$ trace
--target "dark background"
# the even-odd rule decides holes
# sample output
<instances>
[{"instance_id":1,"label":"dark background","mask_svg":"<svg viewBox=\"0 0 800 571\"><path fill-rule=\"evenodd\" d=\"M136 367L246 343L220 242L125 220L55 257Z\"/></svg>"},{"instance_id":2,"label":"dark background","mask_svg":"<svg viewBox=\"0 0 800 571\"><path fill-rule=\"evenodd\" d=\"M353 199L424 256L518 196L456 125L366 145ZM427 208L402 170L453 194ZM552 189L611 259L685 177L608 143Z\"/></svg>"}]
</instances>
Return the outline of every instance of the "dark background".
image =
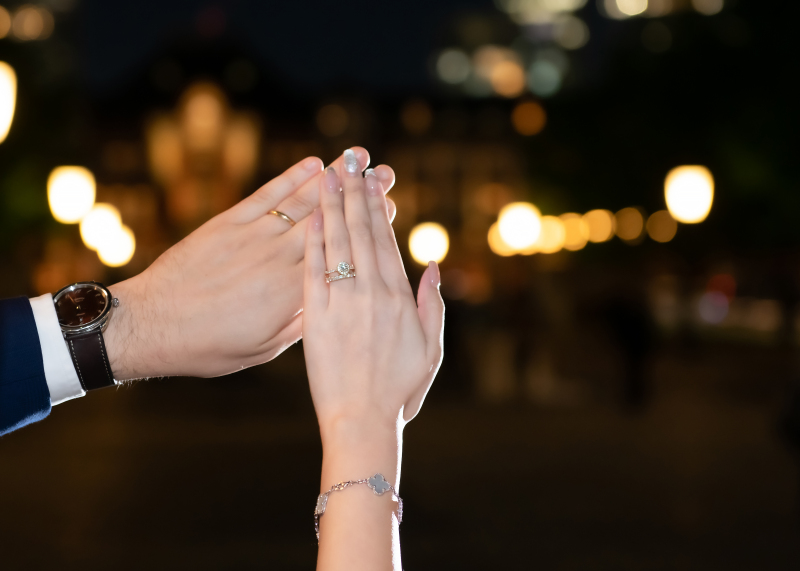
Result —
<instances>
[{"instance_id":1,"label":"dark background","mask_svg":"<svg viewBox=\"0 0 800 571\"><path fill-rule=\"evenodd\" d=\"M569 65L555 95L476 96L437 80L435 61L441 49L456 47L470 54L484 44L513 47L525 63L556 43L517 23L490 1L318 2L118 2L53 0L39 4L53 15L53 32L42 40L0 39L0 59L15 67L19 83L15 118L0 155L0 296L38 295L83 278L112 283L135 274L215 211L181 218L169 204L180 193L159 179L148 162L148 124L157 113L175 113L185 90L199 80L219 86L233 112L248 114L259 128L258 161L237 185L220 186L241 197L307 154L330 160L355 143L396 169L397 232L413 284L424 269L408 256L408 234L417 222L437 221L450 232L450 252L441 264L447 313L444 364L421 415L406 430L402 491L406 509L401 538L407 569L796 569L800 563L798 313L798 221L796 20L784 4L729 0L719 14L703 15L681 0L664 16L610 20L593 0L576 11L591 33L586 46L562 52ZM300 345L268 364L219 379L159 379L104 391L57 406L47 420L0 439L0 569L191 569L313 568L316 556L312 511L318 488L321 450ZM681 225L672 242L611 240L576 251L499 258L486 245L486 232L504 201L531 200L546 214L637 206L648 212L664 209L663 180L669 169L682 164L706 164L716 179L712 213L701 225ZM87 165L98 180L98 199L115 203L138 237L136 255L122 268L106 268L82 245L76 226L56 223L48 209L46 188L49 171L61 164ZM536 100L547 113L545 129L533 136L520 136L509 119L517 103ZM721 324L702 318L704 294L714 293L721 276L735 284ZM326 136L317 114L325 105L339 105L350 118L344 131ZM431 113L425 128L409 129L408 112L421 106ZM668 30L668 47L648 43L654 21ZM486 183L497 184L487 212L480 211ZM215 176L201 169L189 173L197 179Z\"/></svg>"}]
</instances>

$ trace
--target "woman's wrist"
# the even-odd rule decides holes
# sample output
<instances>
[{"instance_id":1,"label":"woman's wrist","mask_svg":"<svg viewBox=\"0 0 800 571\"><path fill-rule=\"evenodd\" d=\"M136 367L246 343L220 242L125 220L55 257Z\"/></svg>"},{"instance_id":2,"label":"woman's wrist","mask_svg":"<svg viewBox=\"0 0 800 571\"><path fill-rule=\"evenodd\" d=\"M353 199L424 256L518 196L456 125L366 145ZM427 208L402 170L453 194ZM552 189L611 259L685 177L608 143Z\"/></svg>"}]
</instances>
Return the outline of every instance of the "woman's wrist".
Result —
<instances>
[{"instance_id":1,"label":"woman's wrist","mask_svg":"<svg viewBox=\"0 0 800 571\"><path fill-rule=\"evenodd\" d=\"M399 485L400 469L402 453L402 424L370 416L339 418L321 425L321 431L323 450L323 460L321 484L321 491L327 491L333 485L342 481L365 478L380 472L396 489Z\"/></svg>"}]
</instances>

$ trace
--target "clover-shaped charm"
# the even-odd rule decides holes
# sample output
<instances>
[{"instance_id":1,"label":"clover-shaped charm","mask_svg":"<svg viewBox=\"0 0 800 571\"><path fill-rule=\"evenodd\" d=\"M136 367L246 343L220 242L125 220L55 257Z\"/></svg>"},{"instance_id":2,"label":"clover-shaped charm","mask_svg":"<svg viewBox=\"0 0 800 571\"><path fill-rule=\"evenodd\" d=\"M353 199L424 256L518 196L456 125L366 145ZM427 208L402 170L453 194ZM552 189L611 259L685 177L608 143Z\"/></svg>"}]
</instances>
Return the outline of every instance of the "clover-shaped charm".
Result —
<instances>
[{"instance_id":1,"label":"clover-shaped charm","mask_svg":"<svg viewBox=\"0 0 800 571\"><path fill-rule=\"evenodd\" d=\"M387 482L382 474L378 473L368 479L367 484L373 491L377 495L381 495L390 490L392 486Z\"/></svg>"}]
</instances>

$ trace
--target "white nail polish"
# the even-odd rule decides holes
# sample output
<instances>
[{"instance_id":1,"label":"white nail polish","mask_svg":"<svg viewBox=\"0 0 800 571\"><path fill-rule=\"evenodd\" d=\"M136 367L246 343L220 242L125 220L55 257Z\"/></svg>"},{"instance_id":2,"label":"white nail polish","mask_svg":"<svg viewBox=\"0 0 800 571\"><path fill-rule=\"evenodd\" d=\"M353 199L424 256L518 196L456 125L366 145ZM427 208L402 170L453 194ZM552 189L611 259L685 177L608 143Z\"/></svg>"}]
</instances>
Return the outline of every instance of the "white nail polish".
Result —
<instances>
[{"instance_id":1,"label":"white nail polish","mask_svg":"<svg viewBox=\"0 0 800 571\"><path fill-rule=\"evenodd\" d=\"M344 151L344 163L345 169L348 173L355 174L358 170L358 161L356 155L352 149L348 149Z\"/></svg>"},{"instance_id":2,"label":"white nail polish","mask_svg":"<svg viewBox=\"0 0 800 571\"><path fill-rule=\"evenodd\" d=\"M368 176L377 176L374 169L370 168L369 168L365 170L365 177Z\"/></svg>"}]
</instances>

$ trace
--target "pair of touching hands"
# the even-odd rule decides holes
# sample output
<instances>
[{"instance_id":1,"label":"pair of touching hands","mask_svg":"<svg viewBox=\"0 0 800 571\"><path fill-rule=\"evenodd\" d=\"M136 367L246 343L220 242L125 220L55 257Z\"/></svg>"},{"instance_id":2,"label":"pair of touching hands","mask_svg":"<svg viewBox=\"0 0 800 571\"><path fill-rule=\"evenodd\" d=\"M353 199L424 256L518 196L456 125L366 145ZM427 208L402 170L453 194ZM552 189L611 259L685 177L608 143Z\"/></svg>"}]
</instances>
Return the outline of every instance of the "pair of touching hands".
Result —
<instances>
[{"instance_id":1,"label":"pair of touching hands","mask_svg":"<svg viewBox=\"0 0 800 571\"><path fill-rule=\"evenodd\" d=\"M439 291L439 268L433 261L424 272L415 302L391 225L396 207L384 196L396 180L392 169L384 165L364 171L370 160L364 148L353 148L324 170L320 159L306 158L229 210L217 216L170 249L140 275L108 288L121 301L104 335L112 369L119 380L176 375L207 377L219 376L271 360L302 337L312 397L318 417L323 444L322 492L339 482L381 473L399 490L402 427L417 414L441 362L444 307ZM346 494L333 494L320 527L320 568L400 568L397 523L389 493L376 499L366 486L356 486ZM357 277L326 283L325 273L342 262L354 265ZM269 211L280 211L297 222L294 226Z\"/></svg>"},{"instance_id":2,"label":"pair of touching hands","mask_svg":"<svg viewBox=\"0 0 800 571\"><path fill-rule=\"evenodd\" d=\"M232 208L213 218L162 255L145 272L109 288L121 301L104 335L114 375L119 380L178 375L205 377L219 376L271 360L301 337L303 299L302 286L306 228L309 216L319 205L319 186L324 164L317 158L307 158L293 166ZM390 167L383 165L374 170L388 192L396 177ZM370 156L364 148L354 148L358 161L366 166ZM272 209L282 212L298 223L293 227L284 219L268 214ZM342 157L331 166L341 170Z\"/></svg>"}]
</instances>

